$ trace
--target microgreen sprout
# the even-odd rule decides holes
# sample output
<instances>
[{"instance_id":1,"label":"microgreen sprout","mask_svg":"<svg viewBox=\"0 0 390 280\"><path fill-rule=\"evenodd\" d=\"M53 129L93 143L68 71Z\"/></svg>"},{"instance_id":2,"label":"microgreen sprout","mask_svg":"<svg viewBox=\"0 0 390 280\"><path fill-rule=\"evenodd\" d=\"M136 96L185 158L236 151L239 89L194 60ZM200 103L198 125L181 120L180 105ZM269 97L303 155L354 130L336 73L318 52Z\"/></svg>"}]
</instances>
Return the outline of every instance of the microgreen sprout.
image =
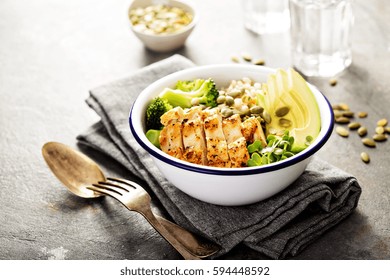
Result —
<instances>
[{"instance_id":1,"label":"microgreen sprout","mask_svg":"<svg viewBox=\"0 0 390 280\"><path fill-rule=\"evenodd\" d=\"M286 159L294 155L292 151L291 153L291 148L294 142L294 137L289 136L289 131L285 131L283 135L284 136L270 135L267 136L267 146L263 147L262 143L258 140L256 140L251 144L247 146L248 151L251 156L247 163L248 167L254 166L258 166L267 164L275 162Z\"/></svg>"}]
</instances>

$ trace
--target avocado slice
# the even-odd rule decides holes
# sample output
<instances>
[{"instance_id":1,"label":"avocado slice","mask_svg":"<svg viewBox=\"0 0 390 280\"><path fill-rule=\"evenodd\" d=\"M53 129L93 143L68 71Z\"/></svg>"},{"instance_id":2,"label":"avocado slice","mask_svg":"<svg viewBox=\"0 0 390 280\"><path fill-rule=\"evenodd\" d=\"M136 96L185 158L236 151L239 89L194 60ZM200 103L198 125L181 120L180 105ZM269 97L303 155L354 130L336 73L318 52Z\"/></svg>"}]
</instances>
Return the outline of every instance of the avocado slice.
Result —
<instances>
[{"instance_id":1,"label":"avocado slice","mask_svg":"<svg viewBox=\"0 0 390 280\"><path fill-rule=\"evenodd\" d=\"M263 105L265 109L271 116L271 122L266 124L266 128L267 134L271 134L282 135L285 130L289 130L290 136L294 136L294 143L291 151L296 153L301 151L308 147L313 140L318 136L321 128L320 111L313 93L304 79L299 73L292 69L284 70L278 69L275 74L271 74L263 87L264 97L257 100L264 100Z\"/></svg>"}]
</instances>

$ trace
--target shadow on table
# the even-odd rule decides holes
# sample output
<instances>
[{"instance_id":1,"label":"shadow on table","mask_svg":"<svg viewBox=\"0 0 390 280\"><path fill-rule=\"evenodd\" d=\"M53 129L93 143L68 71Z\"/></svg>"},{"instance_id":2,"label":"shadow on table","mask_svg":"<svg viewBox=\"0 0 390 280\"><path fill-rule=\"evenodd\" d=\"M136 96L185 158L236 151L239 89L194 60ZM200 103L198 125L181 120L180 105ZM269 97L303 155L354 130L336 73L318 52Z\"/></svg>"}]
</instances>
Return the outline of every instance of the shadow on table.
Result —
<instances>
[{"instance_id":1,"label":"shadow on table","mask_svg":"<svg viewBox=\"0 0 390 280\"><path fill-rule=\"evenodd\" d=\"M386 259L390 258L389 251L390 238L385 236L380 236L375 230L374 225L371 224L370 218L360 211L356 210L342 222L328 231L321 237L315 241L305 249L297 256L291 259L335 260L373 260Z\"/></svg>"}]
</instances>

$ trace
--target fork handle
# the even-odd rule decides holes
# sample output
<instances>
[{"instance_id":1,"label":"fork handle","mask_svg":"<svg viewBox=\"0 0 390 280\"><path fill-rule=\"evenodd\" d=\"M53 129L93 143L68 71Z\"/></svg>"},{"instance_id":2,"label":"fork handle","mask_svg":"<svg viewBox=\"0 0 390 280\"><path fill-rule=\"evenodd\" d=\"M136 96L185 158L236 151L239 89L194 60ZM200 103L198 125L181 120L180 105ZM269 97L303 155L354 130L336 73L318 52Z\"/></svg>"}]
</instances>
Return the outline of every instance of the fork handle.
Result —
<instances>
[{"instance_id":1,"label":"fork handle","mask_svg":"<svg viewBox=\"0 0 390 280\"><path fill-rule=\"evenodd\" d=\"M187 260L199 260L201 259L188 252L186 248L164 227L156 217L150 208L144 208L139 213L143 215L147 220L160 235L169 243Z\"/></svg>"},{"instance_id":2,"label":"fork handle","mask_svg":"<svg viewBox=\"0 0 390 280\"><path fill-rule=\"evenodd\" d=\"M187 250L200 258L205 258L214 254L221 249L219 245L193 233L166 219L156 214L154 214L156 218L160 223L163 226L167 229L169 233L173 235Z\"/></svg>"}]
</instances>

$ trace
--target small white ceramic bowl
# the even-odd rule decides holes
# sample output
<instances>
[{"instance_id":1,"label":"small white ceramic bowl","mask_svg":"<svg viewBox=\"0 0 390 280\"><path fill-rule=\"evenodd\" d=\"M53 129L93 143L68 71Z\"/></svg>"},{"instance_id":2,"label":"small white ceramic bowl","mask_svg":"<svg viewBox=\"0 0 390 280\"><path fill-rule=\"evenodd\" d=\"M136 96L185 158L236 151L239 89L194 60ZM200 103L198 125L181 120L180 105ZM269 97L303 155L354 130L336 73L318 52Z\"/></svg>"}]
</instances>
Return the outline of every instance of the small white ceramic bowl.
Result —
<instances>
[{"instance_id":1,"label":"small white ceramic bowl","mask_svg":"<svg viewBox=\"0 0 390 280\"><path fill-rule=\"evenodd\" d=\"M229 206L250 204L268 198L284 189L302 174L313 155L324 145L331 135L334 122L332 110L328 101L314 86L310 85L320 109L321 125L321 130L319 135L311 145L303 151L285 160L263 166L240 168L220 168L197 165L180 160L166 154L154 146L145 136L145 113L148 103L166 87L173 87L178 80L190 80L198 78L213 78L218 88L229 85L230 81L248 77L259 82L263 82L267 80L269 74L276 70L260 66L228 64L229 65L215 65L196 67L177 72L167 76L153 83L140 93L131 110L129 120L131 131L138 142L153 158L156 164L166 178L180 190L193 197L209 203Z\"/></svg>"},{"instance_id":2,"label":"small white ceramic bowl","mask_svg":"<svg viewBox=\"0 0 390 280\"><path fill-rule=\"evenodd\" d=\"M136 8L140 7L144 8L152 5L161 4L165 4L173 7L177 7L182 9L191 14L193 19L188 25L184 27L176 33L168 34L157 35L144 33L139 31L132 25L130 20L131 29L134 33L143 43L147 48L153 51L158 52L167 52L175 50L183 46L188 37L191 33L196 25L198 21L198 15L193 5L188 2L184 0L134 0L129 7L129 11Z\"/></svg>"}]
</instances>

